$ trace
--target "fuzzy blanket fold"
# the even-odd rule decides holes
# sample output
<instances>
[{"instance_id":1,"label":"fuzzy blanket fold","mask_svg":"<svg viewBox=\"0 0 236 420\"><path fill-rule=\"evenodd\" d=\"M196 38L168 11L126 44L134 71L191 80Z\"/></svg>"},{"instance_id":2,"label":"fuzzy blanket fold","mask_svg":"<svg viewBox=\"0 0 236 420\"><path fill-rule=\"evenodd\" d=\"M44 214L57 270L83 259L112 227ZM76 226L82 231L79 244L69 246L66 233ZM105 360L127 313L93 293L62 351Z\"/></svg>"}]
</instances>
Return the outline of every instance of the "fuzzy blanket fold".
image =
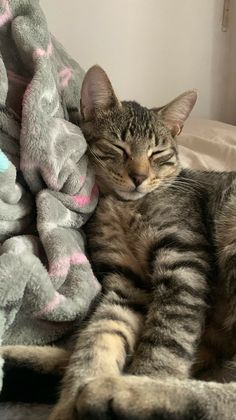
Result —
<instances>
[{"instance_id":1,"label":"fuzzy blanket fold","mask_svg":"<svg viewBox=\"0 0 236 420\"><path fill-rule=\"evenodd\" d=\"M49 33L45 18L36 0L0 0L0 183L0 341L5 344L44 344L60 338L86 315L91 302L101 288L94 276L85 252L85 243L81 228L96 206L98 193L94 181L94 177L86 156L86 143L79 128L70 122L72 114L78 109L80 90L83 72L79 65L68 56L62 47Z\"/></svg>"}]
</instances>

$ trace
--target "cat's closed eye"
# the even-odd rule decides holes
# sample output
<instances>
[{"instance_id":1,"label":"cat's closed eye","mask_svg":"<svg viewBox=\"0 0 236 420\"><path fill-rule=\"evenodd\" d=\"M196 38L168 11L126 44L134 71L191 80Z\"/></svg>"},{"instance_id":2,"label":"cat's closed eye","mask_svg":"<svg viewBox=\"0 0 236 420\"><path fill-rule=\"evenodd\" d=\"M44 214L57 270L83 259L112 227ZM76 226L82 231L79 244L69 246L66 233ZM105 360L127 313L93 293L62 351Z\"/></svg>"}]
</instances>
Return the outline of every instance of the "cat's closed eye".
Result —
<instances>
[{"instance_id":1,"label":"cat's closed eye","mask_svg":"<svg viewBox=\"0 0 236 420\"><path fill-rule=\"evenodd\" d=\"M114 160L115 160L115 156L111 154L104 154L106 155L101 155L100 158L101 159L105 161Z\"/></svg>"},{"instance_id":2,"label":"cat's closed eye","mask_svg":"<svg viewBox=\"0 0 236 420\"><path fill-rule=\"evenodd\" d=\"M174 151L172 150L165 150L163 151L154 151L151 155L150 157L153 162L158 164L162 164L170 160L174 155Z\"/></svg>"},{"instance_id":3,"label":"cat's closed eye","mask_svg":"<svg viewBox=\"0 0 236 420\"><path fill-rule=\"evenodd\" d=\"M122 147L116 144L112 146L116 147L115 148L120 150L123 154L125 158L128 158L129 156L126 150Z\"/></svg>"},{"instance_id":4,"label":"cat's closed eye","mask_svg":"<svg viewBox=\"0 0 236 420\"><path fill-rule=\"evenodd\" d=\"M105 141L102 143L97 145L97 148L99 156L100 157L105 160L106 159L114 159L121 158L126 160L129 156L127 150L126 152L125 148L117 144L112 143Z\"/></svg>"}]
</instances>

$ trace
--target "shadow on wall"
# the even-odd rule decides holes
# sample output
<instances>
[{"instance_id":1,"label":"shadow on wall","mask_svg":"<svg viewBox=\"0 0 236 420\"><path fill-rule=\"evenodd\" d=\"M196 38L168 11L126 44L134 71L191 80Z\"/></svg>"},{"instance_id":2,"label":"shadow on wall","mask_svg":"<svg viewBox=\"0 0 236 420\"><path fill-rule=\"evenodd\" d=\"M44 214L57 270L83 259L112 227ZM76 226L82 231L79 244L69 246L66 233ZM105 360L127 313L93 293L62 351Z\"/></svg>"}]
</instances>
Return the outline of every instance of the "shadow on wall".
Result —
<instances>
[{"instance_id":1,"label":"shadow on wall","mask_svg":"<svg viewBox=\"0 0 236 420\"><path fill-rule=\"evenodd\" d=\"M232 124L236 124L236 1L230 1L230 7L228 29L225 33L221 30L223 11L223 0L215 0L213 19L215 23L211 26L215 29L213 31L212 46L211 69L211 77L212 85L210 90L211 92L211 108L210 113L215 117L213 118Z\"/></svg>"},{"instance_id":2,"label":"shadow on wall","mask_svg":"<svg viewBox=\"0 0 236 420\"><path fill-rule=\"evenodd\" d=\"M229 64L229 68L228 89L226 99L226 107L225 111L226 113L225 120L230 122L236 125L236 1L232 0L231 3L231 9L232 9L230 17L231 32L230 35L230 47Z\"/></svg>"}]
</instances>

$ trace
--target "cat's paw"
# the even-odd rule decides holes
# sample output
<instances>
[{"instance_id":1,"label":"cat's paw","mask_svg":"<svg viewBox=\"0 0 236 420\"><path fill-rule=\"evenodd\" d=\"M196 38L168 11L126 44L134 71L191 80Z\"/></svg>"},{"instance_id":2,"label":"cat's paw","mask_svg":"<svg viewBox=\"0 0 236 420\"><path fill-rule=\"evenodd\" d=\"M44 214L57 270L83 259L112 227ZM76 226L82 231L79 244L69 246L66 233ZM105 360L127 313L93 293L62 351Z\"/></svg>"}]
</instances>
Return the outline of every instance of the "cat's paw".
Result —
<instances>
[{"instance_id":1,"label":"cat's paw","mask_svg":"<svg viewBox=\"0 0 236 420\"><path fill-rule=\"evenodd\" d=\"M123 377L107 377L103 378L98 378L91 381L78 391L76 401L63 399L61 398L54 408L48 420L107 420L112 418L121 419L126 419L129 412L128 409L126 415L126 409L120 410L119 402L117 403L117 397L119 401L121 401L128 398L132 399L132 390L129 384L124 384Z\"/></svg>"},{"instance_id":2,"label":"cat's paw","mask_svg":"<svg viewBox=\"0 0 236 420\"><path fill-rule=\"evenodd\" d=\"M103 378L96 379L87 384L83 389L83 390L78 393L76 405L77 414L77 418L83 420L105 420L110 419L114 411L112 406L113 402L114 395L119 387L119 377L101 377Z\"/></svg>"},{"instance_id":3,"label":"cat's paw","mask_svg":"<svg viewBox=\"0 0 236 420\"><path fill-rule=\"evenodd\" d=\"M141 420L145 420L153 418L153 405L147 395L145 388L145 381L150 382L149 378L136 378L133 376L123 376L119 377L107 377L94 380L85 386L83 391L78 394L76 406L78 418L76 419L85 420L109 420L113 418L117 420L126 420L130 419Z\"/></svg>"},{"instance_id":4,"label":"cat's paw","mask_svg":"<svg viewBox=\"0 0 236 420\"><path fill-rule=\"evenodd\" d=\"M188 389L179 388L179 384L173 384L173 382L156 381L147 377L123 376L119 377L108 377L96 379L89 383L84 388L78 395L76 405L77 419L82 420L108 420L112 419L121 420L151 420L155 419L160 420L165 420L169 419L173 420L191 418L198 420L202 419L203 413L200 409L198 413L196 402L193 401L192 395L188 395Z\"/></svg>"},{"instance_id":5,"label":"cat's paw","mask_svg":"<svg viewBox=\"0 0 236 420\"><path fill-rule=\"evenodd\" d=\"M51 413L49 416L48 420L77 420L77 414L75 405L75 401L69 401L71 402L60 400L59 403L56 404Z\"/></svg>"}]
</instances>

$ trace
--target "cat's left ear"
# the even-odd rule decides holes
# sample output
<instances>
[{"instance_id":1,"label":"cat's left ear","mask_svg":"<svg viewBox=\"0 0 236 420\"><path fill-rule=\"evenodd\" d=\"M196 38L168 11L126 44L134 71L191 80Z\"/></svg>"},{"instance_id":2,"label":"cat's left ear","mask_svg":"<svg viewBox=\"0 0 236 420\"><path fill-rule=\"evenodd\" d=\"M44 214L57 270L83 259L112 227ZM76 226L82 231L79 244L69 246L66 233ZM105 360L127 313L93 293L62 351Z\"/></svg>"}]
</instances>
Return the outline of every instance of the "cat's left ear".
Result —
<instances>
[{"instance_id":1,"label":"cat's left ear","mask_svg":"<svg viewBox=\"0 0 236 420\"><path fill-rule=\"evenodd\" d=\"M153 109L154 112L158 114L163 121L165 125L169 128L173 136L179 135L182 130L184 123L188 117L194 106L196 102L197 98L197 90L192 90L183 93L172 101L163 107L157 109Z\"/></svg>"}]
</instances>

